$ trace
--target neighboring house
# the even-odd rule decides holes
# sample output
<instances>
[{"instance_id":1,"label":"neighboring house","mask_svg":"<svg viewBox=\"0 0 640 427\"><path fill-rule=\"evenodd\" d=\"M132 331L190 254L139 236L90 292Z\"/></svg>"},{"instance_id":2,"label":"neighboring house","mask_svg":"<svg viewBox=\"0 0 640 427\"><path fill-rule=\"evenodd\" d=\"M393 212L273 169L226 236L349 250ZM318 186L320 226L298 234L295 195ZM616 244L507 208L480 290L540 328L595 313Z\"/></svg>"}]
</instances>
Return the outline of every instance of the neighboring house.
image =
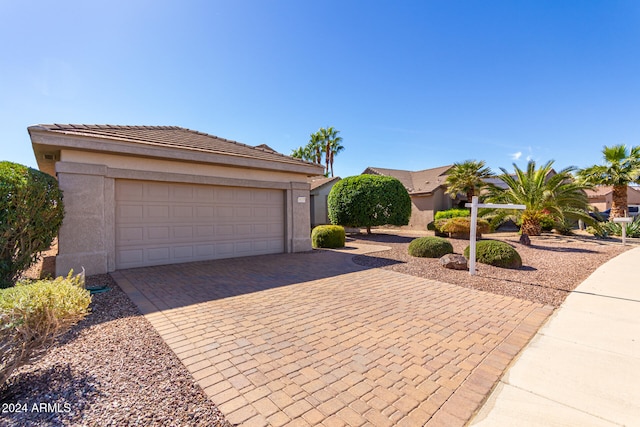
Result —
<instances>
[{"instance_id":1,"label":"neighboring house","mask_svg":"<svg viewBox=\"0 0 640 427\"><path fill-rule=\"evenodd\" d=\"M56 177L64 194L65 216L59 235L56 275L66 275L71 268L79 272L83 266L88 275L104 273L118 269L263 254L306 251L311 249L308 177L323 173L321 166L280 154L265 146L258 148L179 127L87 125L36 125L28 128L39 169Z\"/></svg>"},{"instance_id":2,"label":"neighboring house","mask_svg":"<svg viewBox=\"0 0 640 427\"><path fill-rule=\"evenodd\" d=\"M310 205L311 227L314 227L318 225L331 224L328 215L328 196L334 184L338 182L341 178L339 177L332 177L316 176L307 179L310 185Z\"/></svg>"},{"instance_id":3,"label":"neighboring house","mask_svg":"<svg viewBox=\"0 0 640 427\"><path fill-rule=\"evenodd\" d=\"M366 168L363 174L371 174L395 177L403 184L409 193L412 203L412 211L409 226L413 228L425 230L428 223L434 220L435 212L448 209L458 205L459 199L452 199L446 192L446 175L452 165L440 167L413 172L413 171L390 169L371 167Z\"/></svg>"},{"instance_id":4,"label":"neighboring house","mask_svg":"<svg viewBox=\"0 0 640 427\"><path fill-rule=\"evenodd\" d=\"M613 186L597 186L591 190L586 190L590 205L598 209L598 211L604 211L611 208L613 195ZM640 188L633 186L628 186L627 191L627 205L640 205Z\"/></svg>"}]
</instances>

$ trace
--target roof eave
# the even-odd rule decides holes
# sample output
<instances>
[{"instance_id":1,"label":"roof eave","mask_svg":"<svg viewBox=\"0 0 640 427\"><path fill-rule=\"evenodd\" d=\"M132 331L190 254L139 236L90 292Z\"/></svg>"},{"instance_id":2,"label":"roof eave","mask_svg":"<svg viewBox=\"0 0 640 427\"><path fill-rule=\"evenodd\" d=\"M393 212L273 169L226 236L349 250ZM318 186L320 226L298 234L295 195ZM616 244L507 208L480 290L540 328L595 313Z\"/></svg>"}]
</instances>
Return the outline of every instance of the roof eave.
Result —
<instances>
[{"instance_id":1,"label":"roof eave","mask_svg":"<svg viewBox=\"0 0 640 427\"><path fill-rule=\"evenodd\" d=\"M213 164L275 171L299 173L308 176L318 175L324 172L324 168L320 165L303 162L298 164L261 159L257 159L244 156L226 153L214 153L193 148L179 147L168 147L142 143L134 144L94 136L84 135L62 134L51 131L41 126L29 126L28 130L38 165L41 169L41 157L38 153L68 149L119 155L126 155L147 158L178 160L189 162Z\"/></svg>"}]
</instances>

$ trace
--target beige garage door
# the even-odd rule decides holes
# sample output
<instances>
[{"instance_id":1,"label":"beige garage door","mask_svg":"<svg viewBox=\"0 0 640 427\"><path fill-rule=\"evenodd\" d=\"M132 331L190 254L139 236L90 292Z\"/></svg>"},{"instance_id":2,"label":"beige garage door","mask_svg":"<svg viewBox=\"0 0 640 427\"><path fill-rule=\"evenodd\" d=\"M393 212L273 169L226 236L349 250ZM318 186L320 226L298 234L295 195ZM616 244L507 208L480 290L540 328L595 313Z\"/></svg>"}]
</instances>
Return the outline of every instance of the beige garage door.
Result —
<instances>
[{"instance_id":1,"label":"beige garage door","mask_svg":"<svg viewBox=\"0 0 640 427\"><path fill-rule=\"evenodd\" d=\"M117 269L205 260L284 252L284 191L277 190L124 180L116 180L115 196L116 200L115 232L116 264Z\"/></svg>"}]
</instances>

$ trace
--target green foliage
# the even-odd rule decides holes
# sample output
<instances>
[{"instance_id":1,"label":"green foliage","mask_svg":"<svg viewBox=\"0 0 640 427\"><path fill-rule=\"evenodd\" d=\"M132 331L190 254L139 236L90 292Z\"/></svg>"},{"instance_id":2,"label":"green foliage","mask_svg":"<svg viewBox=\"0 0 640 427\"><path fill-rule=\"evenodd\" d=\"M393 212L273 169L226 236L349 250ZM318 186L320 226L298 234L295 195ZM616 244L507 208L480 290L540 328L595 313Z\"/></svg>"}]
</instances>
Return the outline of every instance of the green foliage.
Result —
<instances>
[{"instance_id":1,"label":"green foliage","mask_svg":"<svg viewBox=\"0 0 640 427\"><path fill-rule=\"evenodd\" d=\"M482 263L498 267L504 268L519 269L522 265L522 261L518 252L510 245L504 242L495 240L481 240L476 243L476 261ZM469 260L470 252L470 248L468 245L464 251L464 256Z\"/></svg>"},{"instance_id":2,"label":"green foliage","mask_svg":"<svg viewBox=\"0 0 640 427\"><path fill-rule=\"evenodd\" d=\"M310 139L306 146L302 146L292 150L291 156L297 158L315 163L319 165L323 163L324 156L325 168L324 175L334 177L333 166L335 156L345 149L341 144L343 138L337 135L341 132L332 127L327 128L320 128L317 132L310 134Z\"/></svg>"},{"instance_id":3,"label":"green foliage","mask_svg":"<svg viewBox=\"0 0 640 427\"><path fill-rule=\"evenodd\" d=\"M407 225L411 214L411 200L407 191L400 181L393 177L364 174L345 178L336 183L332 188L328 198L329 218L333 224L354 227L366 227L369 234L372 226L388 225Z\"/></svg>"},{"instance_id":4,"label":"green foliage","mask_svg":"<svg viewBox=\"0 0 640 427\"><path fill-rule=\"evenodd\" d=\"M25 166L10 162L2 161L0 165L0 288L10 287L24 270L37 260L40 252L48 248L57 234L62 222L64 211L62 197L62 193L58 187L57 181L52 176Z\"/></svg>"},{"instance_id":5,"label":"green foliage","mask_svg":"<svg viewBox=\"0 0 640 427\"><path fill-rule=\"evenodd\" d=\"M460 217L470 217L471 213L469 209L449 209L447 210L439 211L435 213L434 220L437 221L442 219L446 219Z\"/></svg>"},{"instance_id":6,"label":"green foliage","mask_svg":"<svg viewBox=\"0 0 640 427\"><path fill-rule=\"evenodd\" d=\"M609 236L607 229L598 223L596 223L592 226L588 226L585 231L599 238L608 238Z\"/></svg>"},{"instance_id":7,"label":"green foliage","mask_svg":"<svg viewBox=\"0 0 640 427\"><path fill-rule=\"evenodd\" d=\"M315 248L337 248L344 247L346 238L344 229L342 226L332 225L321 225L314 228L311 235L312 241L312 246Z\"/></svg>"},{"instance_id":8,"label":"green foliage","mask_svg":"<svg viewBox=\"0 0 640 427\"><path fill-rule=\"evenodd\" d=\"M43 280L32 282L19 282L14 287L0 290L0 385L4 384L13 371L19 367L33 362L43 355L54 344L55 339L88 314L91 300L89 291L84 289L84 276L73 277L71 271L66 278L59 277L54 280Z\"/></svg>"},{"instance_id":9,"label":"green foliage","mask_svg":"<svg viewBox=\"0 0 640 427\"><path fill-rule=\"evenodd\" d=\"M409 255L416 257L439 258L446 254L453 253L453 248L450 242L443 238L430 236L418 238L411 241L408 247L408 251Z\"/></svg>"},{"instance_id":10,"label":"green foliage","mask_svg":"<svg viewBox=\"0 0 640 427\"><path fill-rule=\"evenodd\" d=\"M633 222L624 224L615 222L607 222L599 224L599 225L606 235L621 236L622 234L622 227L624 226L626 229L626 236L632 238L636 238L640 237L640 215L634 218Z\"/></svg>"},{"instance_id":11,"label":"green foliage","mask_svg":"<svg viewBox=\"0 0 640 427\"><path fill-rule=\"evenodd\" d=\"M627 186L632 183L640 183L640 146L633 147L629 149L624 145L615 145L609 147L605 146L602 151L604 161L605 165L594 165L580 170L577 175L579 180L587 185L608 185L613 186L613 191L612 204L610 214L610 219L623 216L628 207L627 192Z\"/></svg>"},{"instance_id":12,"label":"green foliage","mask_svg":"<svg viewBox=\"0 0 640 427\"><path fill-rule=\"evenodd\" d=\"M450 237L457 238L464 238L468 239L470 235L471 223L471 217L455 217L448 219L443 219L436 221L436 227L441 231L449 234ZM490 232L491 228L489 222L481 218L477 218L477 223L476 236L479 237L484 233Z\"/></svg>"},{"instance_id":13,"label":"green foliage","mask_svg":"<svg viewBox=\"0 0 640 427\"><path fill-rule=\"evenodd\" d=\"M555 222L560 222L566 219L581 219L588 224L593 223L593 219L587 214L588 200L584 189L589 187L573 179L571 172L576 169L570 166L556 173L552 169L553 161L548 162L540 168L536 168L535 162L530 160L526 170L521 170L514 164L515 174L511 175L505 169L501 168L503 173L498 177L507 185L506 190L496 186L491 186L487 201L494 203L501 203L522 204L526 206L526 210L514 210L502 209L496 215L500 217L513 216L521 220L522 225L521 232L530 235L539 235L542 230L541 221L547 216L551 217Z\"/></svg>"},{"instance_id":14,"label":"green foliage","mask_svg":"<svg viewBox=\"0 0 640 427\"><path fill-rule=\"evenodd\" d=\"M461 163L455 163L452 168L448 171L446 181L447 188L446 193L450 194L451 198L455 198L459 193L463 194L467 197L467 201L471 202L473 196L480 192L486 186L485 179L491 178L492 174L490 169L484 161L476 161L468 160Z\"/></svg>"}]
</instances>

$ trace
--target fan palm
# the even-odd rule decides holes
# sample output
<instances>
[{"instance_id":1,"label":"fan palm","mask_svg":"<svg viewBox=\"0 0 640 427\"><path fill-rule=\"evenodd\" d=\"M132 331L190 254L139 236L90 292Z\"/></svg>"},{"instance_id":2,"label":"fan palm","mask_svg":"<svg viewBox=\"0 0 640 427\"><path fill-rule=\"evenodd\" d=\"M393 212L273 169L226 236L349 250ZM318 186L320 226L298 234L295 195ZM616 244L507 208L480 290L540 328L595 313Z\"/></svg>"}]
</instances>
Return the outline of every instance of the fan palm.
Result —
<instances>
[{"instance_id":1,"label":"fan palm","mask_svg":"<svg viewBox=\"0 0 640 427\"><path fill-rule=\"evenodd\" d=\"M445 193L450 194L451 198L455 198L457 194L462 193L466 194L467 201L471 201L473 196L487 185L484 180L491 177L492 173L484 161L467 160L461 163L455 163L448 173L446 180L447 189Z\"/></svg>"},{"instance_id":2,"label":"fan palm","mask_svg":"<svg viewBox=\"0 0 640 427\"><path fill-rule=\"evenodd\" d=\"M521 232L533 236L540 235L542 230L541 221L547 214L557 223L563 223L568 219L581 219L590 224L592 220L588 213L588 199L584 189L589 188L586 184L576 181L571 174L575 167L565 168L554 175L552 167L553 161L548 162L540 168L536 168L535 161L529 161L526 170L521 170L514 164L515 174L509 174L505 169L501 167L502 174L498 177L506 184L506 189L492 184L486 201L494 203L500 203L521 204L526 206L525 211L504 212L520 217L522 223Z\"/></svg>"},{"instance_id":3,"label":"fan palm","mask_svg":"<svg viewBox=\"0 0 640 427\"><path fill-rule=\"evenodd\" d=\"M593 185L609 185L613 187L612 204L609 216L610 220L617 217L622 217L627 209L627 186L632 183L636 183L640 182L640 146L633 147L630 151L625 145L616 145L609 147L604 147L602 151L603 157L605 161L606 165L596 165L585 168L578 172L578 177L582 182Z\"/></svg>"},{"instance_id":4,"label":"fan palm","mask_svg":"<svg viewBox=\"0 0 640 427\"><path fill-rule=\"evenodd\" d=\"M342 138L337 135L341 132L332 127L320 128L317 134L321 142L324 146L326 164L325 169L327 176L331 169L331 176L333 176L333 159L336 154L344 148L339 144L342 142Z\"/></svg>"}]
</instances>

